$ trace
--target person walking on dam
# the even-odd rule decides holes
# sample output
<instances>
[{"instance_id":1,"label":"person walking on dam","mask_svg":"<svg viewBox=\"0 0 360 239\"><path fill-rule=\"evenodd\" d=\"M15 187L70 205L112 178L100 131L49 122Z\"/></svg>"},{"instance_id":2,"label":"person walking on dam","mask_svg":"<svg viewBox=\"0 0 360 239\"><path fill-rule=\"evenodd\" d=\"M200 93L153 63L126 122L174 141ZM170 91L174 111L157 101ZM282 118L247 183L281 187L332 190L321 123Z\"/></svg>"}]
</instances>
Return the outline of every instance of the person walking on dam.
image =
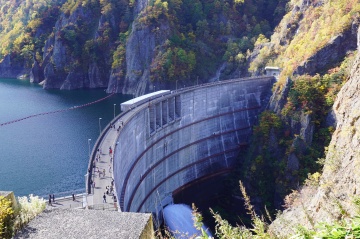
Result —
<instances>
[{"instance_id":1,"label":"person walking on dam","mask_svg":"<svg viewBox=\"0 0 360 239\"><path fill-rule=\"evenodd\" d=\"M106 194L104 192L103 199L103 203L106 203Z\"/></svg>"}]
</instances>

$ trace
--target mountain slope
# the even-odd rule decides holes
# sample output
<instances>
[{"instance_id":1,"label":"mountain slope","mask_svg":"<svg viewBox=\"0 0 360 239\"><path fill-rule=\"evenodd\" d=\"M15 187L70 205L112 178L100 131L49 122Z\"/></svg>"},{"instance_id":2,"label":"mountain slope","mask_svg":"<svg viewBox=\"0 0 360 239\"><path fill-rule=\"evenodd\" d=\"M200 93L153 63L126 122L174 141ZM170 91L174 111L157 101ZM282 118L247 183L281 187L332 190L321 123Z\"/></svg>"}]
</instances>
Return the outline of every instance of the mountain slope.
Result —
<instances>
[{"instance_id":1,"label":"mountain slope","mask_svg":"<svg viewBox=\"0 0 360 239\"><path fill-rule=\"evenodd\" d=\"M1 45L1 57L6 60L0 63L0 76L30 77L32 82L42 82L44 88L55 88L66 89L107 87L108 92L114 91L138 95L161 88L175 88L176 82L180 85L191 85L195 82L206 82L212 77L220 66L224 66L223 78L230 78L240 73L246 74L245 57L247 50L251 49L259 36L269 36L284 13L285 0L258 0L246 1L228 0L224 1L212 0L200 0L192 1L186 0L150 1L81 0L53 1L15 0L4 4L1 16L4 20L0 33L0 37L6 44ZM11 72L7 75L1 73L17 64L22 71Z\"/></svg>"},{"instance_id":2,"label":"mountain slope","mask_svg":"<svg viewBox=\"0 0 360 239\"><path fill-rule=\"evenodd\" d=\"M356 50L356 33L359 22L360 3L356 0L333 0L335 1L321 0L312 1L306 0L293 0L289 4L291 10L284 17L276 28L269 44L264 44L261 48L260 53L251 63L249 71L254 71L266 65L276 65L282 68L280 79L283 84L286 78L295 74L302 75L307 73L313 75L317 73L323 73L328 69L342 61L348 50Z\"/></svg>"},{"instance_id":3,"label":"mountain slope","mask_svg":"<svg viewBox=\"0 0 360 239\"><path fill-rule=\"evenodd\" d=\"M338 95L333 107L337 121L337 126L330 143L324 164L323 172L321 176L313 185L307 186L296 193L294 193L290 208L285 211L271 226L272 230L280 234L287 234L302 225L308 228L313 228L315 224L322 221L327 222L334 222L343 219L348 219L358 213L355 203L360 197L360 184L359 180L360 176L360 111L360 54L358 53L353 65L350 78L342 88ZM360 47L360 29L359 34L358 47Z\"/></svg>"}]
</instances>

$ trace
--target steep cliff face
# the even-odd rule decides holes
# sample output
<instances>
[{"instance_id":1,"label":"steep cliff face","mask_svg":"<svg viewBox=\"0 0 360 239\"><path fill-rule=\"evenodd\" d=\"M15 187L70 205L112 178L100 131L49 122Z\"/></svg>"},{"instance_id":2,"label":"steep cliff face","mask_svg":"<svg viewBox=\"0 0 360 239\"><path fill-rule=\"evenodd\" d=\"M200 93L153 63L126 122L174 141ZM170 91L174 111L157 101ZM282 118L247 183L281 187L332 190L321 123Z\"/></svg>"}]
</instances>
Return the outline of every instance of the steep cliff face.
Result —
<instances>
[{"instance_id":1,"label":"steep cliff face","mask_svg":"<svg viewBox=\"0 0 360 239\"><path fill-rule=\"evenodd\" d=\"M25 78L29 77L27 75L29 72L29 68L25 66L24 62L16 62L11 55L6 55L0 63L0 74L2 77L15 78Z\"/></svg>"},{"instance_id":2,"label":"steep cliff face","mask_svg":"<svg viewBox=\"0 0 360 239\"><path fill-rule=\"evenodd\" d=\"M316 1L300 0L289 1L290 10L284 17L276 28L271 38L270 43L261 44L252 55L250 59L250 66L249 71L258 74L260 69L267 65L274 65L279 66L282 70L280 79L283 84L286 78L295 75L302 75L307 74L312 75L325 72L342 61L348 51L352 51L356 49L356 34L359 23L359 4L355 1L350 1L346 2L338 0L333 1L321 0Z\"/></svg>"},{"instance_id":3,"label":"steep cliff face","mask_svg":"<svg viewBox=\"0 0 360 239\"><path fill-rule=\"evenodd\" d=\"M353 201L360 196L360 149L360 54L358 53L351 72L351 77L342 88L338 95L333 107L337 122L336 129L331 140L326 157L322 175L319 181L316 180L311 184L294 193L288 197L290 206L283 214L272 223L271 230L280 235L287 235L295 230L298 225L313 229L315 224L322 221L331 222L344 218L354 216L356 212ZM358 31L358 39L360 39L360 31ZM360 40L358 40L358 49L360 46Z\"/></svg>"},{"instance_id":4,"label":"steep cliff face","mask_svg":"<svg viewBox=\"0 0 360 239\"><path fill-rule=\"evenodd\" d=\"M266 203L276 209L282 209L289 197L285 198L289 193L305 183L308 177L319 171L321 167L317 162L319 158L325 158L324 147L328 146L336 121L329 111L335 96L348 74L347 70L340 69L356 48L360 4L356 2L332 1L323 0L317 1L295 0L288 3L290 10L284 17L276 28L270 40L257 45L249 58L250 66L249 71L255 75L262 74L262 70L267 65L275 65L283 69L269 106L269 110L275 113L281 120L282 128L275 137L270 138L274 147L270 147L267 142L261 143L259 138L255 139L253 148L257 147L250 154L243 169L244 183L248 187L256 208L262 209ZM275 170L266 175L261 175L259 168L266 163ZM261 128L264 132L266 127Z\"/></svg>"},{"instance_id":5,"label":"steep cliff face","mask_svg":"<svg viewBox=\"0 0 360 239\"><path fill-rule=\"evenodd\" d=\"M85 22L90 22L94 21L94 14L87 9L79 6L68 18L65 14L61 14L60 18L56 23L53 39L49 39L45 47L45 51L44 62L42 66L44 69L44 89L57 88L68 90L83 88L96 88L107 87L108 83L110 67L109 62L99 66L97 61L90 60L87 64L79 64L79 61L74 54L69 54L69 52L73 46L70 44L75 44L71 38L74 30L72 25L76 24L80 27L79 19ZM90 35L94 36L93 39L95 40L99 37L98 33L104 26L104 22L101 17L97 26ZM50 57L50 61L46 59ZM91 28L91 25L86 26Z\"/></svg>"},{"instance_id":6,"label":"steep cliff face","mask_svg":"<svg viewBox=\"0 0 360 239\"><path fill-rule=\"evenodd\" d=\"M152 61L155 56L156 50L155 52L156 47L161 45L165 42L170 32L169 24L165 22L155 29L151 27L138 25L136 24L133 26L132 33L129 38L126 49L126 59L127 73L125 79L124 86L122 90L123 93L133 92L137 96L141 95L147 92L153 91L155 88L151 81L149 81L150 77L150 66Z\"/></svg>"},{"instance_id":7,"label":"steep cliff face","mask_svg":"<svg viewBox=\"0 0 360 239\"><path fill-rule=\"evenodd\" d=\"M313 75L320 72L324 72L324 70L329 68L335 65L341 61L346 55L348 51L352 51L356 49L357 37L357 30L359 26L359 20L357 19L346 29L340 34L332 38L324 47L308 58L308 59L295 69L294 74L302 75L307 74Z\"/></svg>"},{"instance_id":8,"label":"steep cliff face","mask_svg":"<svg viewBox=\"0 0 360 239\"><path fill-rule=\"evenodd\" d=\"M166 87L174 90L177 84L187 86L216 79L226 79L240 76L239 69L244 70L247 49L251 49L260 34L268 36L284 14L285 5L288 0L218 1L195 0L173 1L158 0L154 1L142 0L137 1L91 0L78 1L62 0L47 1L43 0L16 0L9 4L4 1L0 14L0 39L7 44L0 44L0 58L9 53L14 53L30 76L31 83L41 83L47 89L52 88L67 89L107 87L107 92L118 92L139 95ZM3 65L0 76L14 76L15 74L7 74ZM10 33L10 29L16 25L20 27Z\"/></svg>"}]
</instances>

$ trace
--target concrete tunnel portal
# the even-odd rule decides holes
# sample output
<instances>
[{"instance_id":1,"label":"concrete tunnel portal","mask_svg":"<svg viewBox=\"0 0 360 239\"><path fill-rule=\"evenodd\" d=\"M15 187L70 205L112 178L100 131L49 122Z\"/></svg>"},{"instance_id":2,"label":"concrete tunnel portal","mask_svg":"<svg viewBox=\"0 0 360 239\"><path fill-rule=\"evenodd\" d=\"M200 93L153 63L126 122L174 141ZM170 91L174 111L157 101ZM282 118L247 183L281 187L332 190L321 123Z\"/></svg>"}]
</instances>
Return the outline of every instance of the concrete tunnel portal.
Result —
<instances>
[{"instance_id":1,"label":"concrete tunnel portal","mask_svg":"<svg viewBox=\"0 0 360 239\"><path fill-rule=\"evenodd\" d=\"M118 117L124 122L117 139L118 144L115 146L113 163L115 188L121 211L136 212L158 212L169 199L169 195L194 181L229 171L236 163L237 156L241 146L247 144L252 132L252 127L258 120L258 116L267 106L272 94L272 86L275 81L275 77L254 77L215 82L168 92L157 98L142 96L145 100L139 104L131 106Z\"/></svg>"}]
</instances>

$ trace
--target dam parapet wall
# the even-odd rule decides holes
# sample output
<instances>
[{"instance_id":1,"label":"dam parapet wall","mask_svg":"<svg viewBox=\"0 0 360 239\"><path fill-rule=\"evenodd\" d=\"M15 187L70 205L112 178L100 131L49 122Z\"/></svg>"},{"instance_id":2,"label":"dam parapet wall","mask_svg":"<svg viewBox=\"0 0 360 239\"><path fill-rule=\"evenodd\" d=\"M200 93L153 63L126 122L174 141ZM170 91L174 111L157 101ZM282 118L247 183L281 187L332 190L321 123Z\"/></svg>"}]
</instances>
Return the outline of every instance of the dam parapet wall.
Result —
<instances>
[{"instance_id":1,"label":"dam parapet wall","mask_svg":"<svg viewBox=\"0 0 360 239\"><path fill-rule=\"evenodd\" d=\"M276 78L270 77L260 77L216 82L175 91L144 103L122 114L123 126L117 140L117 144L114 153L114 179L118 199L122 211L141 212L154 212L164 199L175 190L201 178L229 171L236 164L238 154L242 145L247 145L252 132L253 125L257 123L259 115L267 106L272 93L271 90Z\"/></svg>"}]
</instances>

